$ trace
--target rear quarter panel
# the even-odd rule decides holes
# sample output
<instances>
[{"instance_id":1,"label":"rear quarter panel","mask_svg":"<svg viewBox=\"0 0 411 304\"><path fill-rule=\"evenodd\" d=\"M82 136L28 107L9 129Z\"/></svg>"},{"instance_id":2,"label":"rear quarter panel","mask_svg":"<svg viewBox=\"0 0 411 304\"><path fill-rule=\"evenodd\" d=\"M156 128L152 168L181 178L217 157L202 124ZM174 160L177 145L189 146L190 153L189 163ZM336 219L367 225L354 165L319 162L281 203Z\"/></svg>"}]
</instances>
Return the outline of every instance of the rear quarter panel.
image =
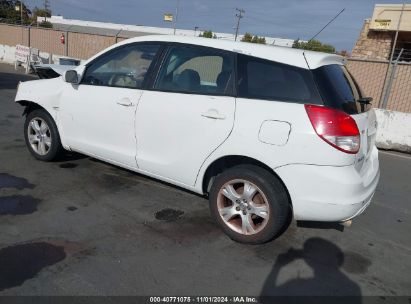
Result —
<instances>
[{"instance_id":1,"label":"rear quarter panel","mask_svg":"<svg viewBox=\"0 0 411 304\"><path fill-rule=\"evenodd\" d=\"M352 165L355 160L355 156L340 151L332 147L321 139L315 132L308 117L303 104L238 98L236 100L236 111L234 127L230 136L222 145L207 158L200 170L196 183L196 188L200 190L202 183L202 179L207 168L216 160L225 156L233 155L237 155L249 157L259 161L267 165L275 171L277 168L291 164L305 164L323 166L345 166ZM279 144L270 144L263 141L259 136L262 124L266 121L279 121L288 123L290 127L288 139L285 143Z\"/></svg>"}]
</instances>

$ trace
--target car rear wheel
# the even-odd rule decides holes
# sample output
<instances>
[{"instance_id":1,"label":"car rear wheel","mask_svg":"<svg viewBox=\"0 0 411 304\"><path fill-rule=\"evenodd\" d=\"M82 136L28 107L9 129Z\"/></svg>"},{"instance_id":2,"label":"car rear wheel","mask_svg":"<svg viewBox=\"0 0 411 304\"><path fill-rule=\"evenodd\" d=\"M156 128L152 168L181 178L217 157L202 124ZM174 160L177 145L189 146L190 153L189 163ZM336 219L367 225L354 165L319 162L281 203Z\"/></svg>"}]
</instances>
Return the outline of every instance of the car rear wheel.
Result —
<instances>
[{"instance_id":1,"label":"car rear wheel","mask_svg":"<svg viewBox=\"0 0 411 304\"><path fill-rule=\"evenodd\" d=\"M256 244L267 242L275 237L284 227L287 223L290 213L290 203L286 189L278 178L266 170L257 166L249 165L241 165L232 168L222 173L216 177L210 191L210 210L217 223L230 238L241 243Z\"/></svg>"},{"instance_id":2,"label":"car rear wheel","mask_svg":"<svg viewBox=\"0 0 411 304\"><path fill-rule=\"evenodd\" d=\"M29 113L26 118L24 131L26 144L30 152L36 159L44 161L51 161L56 159L61 153L63 149L60 141L60 137L55 123L53 119L45 110L38 109Z\"/></svg>"}]
</instances>

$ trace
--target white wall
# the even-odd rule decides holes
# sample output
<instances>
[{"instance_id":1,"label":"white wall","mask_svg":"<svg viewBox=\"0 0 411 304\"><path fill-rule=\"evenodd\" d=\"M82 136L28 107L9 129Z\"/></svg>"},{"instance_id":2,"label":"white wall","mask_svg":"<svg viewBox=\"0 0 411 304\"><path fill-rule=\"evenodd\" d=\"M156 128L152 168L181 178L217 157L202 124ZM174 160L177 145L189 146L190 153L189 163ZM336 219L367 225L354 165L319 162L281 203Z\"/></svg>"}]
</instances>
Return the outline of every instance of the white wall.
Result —
<instances>
[{"instance_id":1,"label":"white wall","mask_svg":"<svg viewBox=\"0 0 411 304\"><path fill-rule=\"evenodd\" d=\"M1 45L0 43L0 61L4 63L14 64L15 58L15 46Z\"/></svg>"},{"instance_id":2,"label":"white wall","mask_svg":"<svg viewBox=\"0 0 411 304\"><path fill-rule=\"evenodd\" d=\"M14 66L15 58L15 51L16 47L15 46L11 46L5 45L0 44L0 62L4 63L13 64ZM65 58L67 57L63 56L52 54L52 58L51 62L49 62L50 54L45 52L40 52L40 57L42 60L44 64L50 63L55 64L59 64L59 59L61 58Z\"/></svg>"},{"instance_id":3,"label":"white wall","mask_svg":"<svg viewBox=\"0 0 411 304\"><path fill-rule=\"evenodd\" d=\"M46 19L53 24L75 25L80 26L100 28L107 29L117 30L118 31L123 30L136 32L140 32L150 34L160 34L173 35L174 31L173 26L165 27L155 27L135 25L120 24L104 22L100 22L80 20L70 19L66 19L62 16L52 16ZM265 36L267 44L272 45L288 47L292 47L294 40L285 38L275 37L271 37ZM184 36L191 36L198 35L204 31L198 29L197 31L185 29L176 29L176 34ZM229 40L233 41L236 36L232 33L225 33L215 32L218 39ZM39 22L43 21L45 17L37 17ZM238 40L242 39L243 35L239 35Z\"/></svg>"},{"instance_id":4,"label":"white wall","mask_svg":"<svg viewBox=\"0 0 411 304\"><path fill-rule=\"evenodd\" d=\"M376 110L377 120L378 124L378 128L376 142L378 148L392 150L400 151L402 152L411 153L411 113L407 113L377 109Z\"/></svg>"}]
</instances>

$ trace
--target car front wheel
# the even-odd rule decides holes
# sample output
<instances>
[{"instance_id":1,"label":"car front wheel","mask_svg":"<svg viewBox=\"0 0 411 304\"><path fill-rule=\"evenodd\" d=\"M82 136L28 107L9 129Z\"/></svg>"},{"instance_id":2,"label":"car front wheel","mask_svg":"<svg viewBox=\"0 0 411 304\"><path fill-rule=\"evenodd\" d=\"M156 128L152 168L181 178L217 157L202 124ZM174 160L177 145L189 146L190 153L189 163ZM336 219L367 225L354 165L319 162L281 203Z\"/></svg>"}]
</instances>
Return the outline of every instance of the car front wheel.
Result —
<instances>
[{"instance_id":1,"label":"car front wheel","mask_svg":"<svg viewBox=\"0 0 411 304\"><path fill-rule=\"evenodd\" d=\"M52 117L44 110L38 109L29 113L26 118L24 132L26 144L30 152L36 159L44 161L52 161L58 157L63 149L62 148L57 127Z\"/></svg>"},{"instance_id":2,"label":"car front wheel","mask_svg":"<svg viewBox=\"0 0 411 304\"><path fill-rule=\"evenodd\" d=\"M210 209L213 216L219 225L229 237L238 242L252 244L257 244L266 242L274 238L285 226L290 214L290 204L287 192L285 188L279 179L271 173L260 167L252 165L240 165L227 170L216 177L214 182L210 190Z\"/></svg>"}]
</instances>

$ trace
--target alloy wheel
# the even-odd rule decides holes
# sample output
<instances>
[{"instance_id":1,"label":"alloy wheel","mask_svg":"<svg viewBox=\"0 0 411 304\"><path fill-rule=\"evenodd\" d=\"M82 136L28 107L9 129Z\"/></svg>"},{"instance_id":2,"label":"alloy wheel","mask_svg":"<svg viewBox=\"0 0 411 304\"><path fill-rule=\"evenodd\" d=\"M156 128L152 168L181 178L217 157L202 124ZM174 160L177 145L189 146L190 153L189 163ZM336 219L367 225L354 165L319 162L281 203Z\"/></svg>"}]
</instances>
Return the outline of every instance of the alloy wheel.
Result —
<instances>
[{"instance_id":1,"label":"alloy wheel","mask_svg":"<svg viewBox=\"0 0 411 304\"><path fill-rule=\"evenodd\" d=\"M47 154L51 148L52 142L51 134L50 129L47 123L42 118L36 117L29 122L28 127L28 140L33 151L39 155L43 156Z\"/></svg>"},{"instance_id":2,"label":"alloy wheel","mask_svg":"<svg viewBox=\"0 0 411 304\"><path fill-rule=\"evenodd\" d=\"M257 233L264 229L269 219L270 213L270 208L266 197L259 187L249 181L240 179L236 179L228 182L222 186L218 194L217 203L218 210L221 218L228 227L238 233L245 235L252 235Z\"/></svg>"}]
</instances>

